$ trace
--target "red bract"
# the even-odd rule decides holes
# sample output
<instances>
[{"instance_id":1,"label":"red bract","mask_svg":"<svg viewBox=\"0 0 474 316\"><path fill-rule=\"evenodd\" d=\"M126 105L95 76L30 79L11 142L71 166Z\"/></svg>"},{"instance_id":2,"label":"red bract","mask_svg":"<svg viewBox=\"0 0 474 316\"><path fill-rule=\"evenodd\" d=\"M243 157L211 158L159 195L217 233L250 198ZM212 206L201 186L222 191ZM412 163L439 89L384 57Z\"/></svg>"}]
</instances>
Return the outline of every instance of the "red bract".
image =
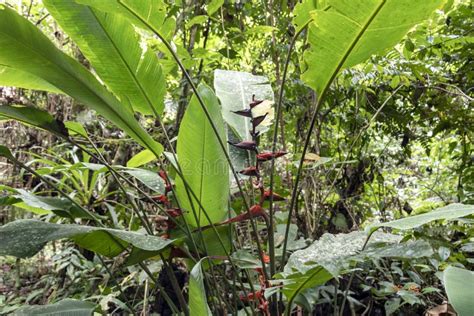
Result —
<instances>
[{"instance_id":1,"label":"red bract","mask_svg":"<svg viewBox=\"0 0 474 316\"><path fill-rule=\"evenodd\" d=\"M166 182L168 182L168 179L165 171L164 170L160 170L158 173L161 178Z\"/></svg>"},{"instance_id":2,"label":"red bract","mask_svg":"<svg viewBox=\"0 0 474 316\"><path fill-rule=\"evenodd\" d=\"M262 103L264 101L262 100L254 100L249 104L250 108L253 108L258 105Z\"/></svg>"},{"instance_id":3,"label":"red bract","mask_svg":"<svg viewBox=\"0 0 474 316\"><path fill-rule=\"evenodd\" d=\"M261 162L270 160L281 157L287 154L287 152L283 151L279 151L275 152L263 152L257 155L257 160Z\"/></svg>"},{"instance_id":4,"label":"red bract","mask_svg":"<svg viewBox=\"0 0 474 316\"><path fill-rule=\"evenodd\" d=\"M264 193L264 196L265 200L270 200L270 197L273 196L273 201L284 201L285 199L285 198L275 193L272 194L270 190L266 190Z\"/></svg>"},{"instance_id":5,"label":"red bract","mask_svg":"<svg viewBox=\"0 0 474 316\"><path fill-rule=\"evenodd\" d=\"M166 213L171 217L173 217L173 218L181 216L183 213L181 209L177 208L169 208L171 209L166 209Z\"/></svg>"},{"instance_id":6,"label":"red bract","mask_svg":"<svg viewBox=\"0 0 474 316\"><path fill-rule=\"evenodd\" d=\"M253 128L255 128L265 119L268 114L267 112L267 114L253 118L252 121Z\"/></svg>"},{"instance_id":7,"label":"red bract","mask_svg":"<svg viewBox=\"0 0 474 316\"><path fill-rule=\"evenodd\" d=\"M165 193L172 191L172 186L170 182L168 177L167 176L165 171L164 170L160 170L158 173L161 178L165 181Z\"/></svg>"},{"instance_id":8,"label":"red bract","mask_svg":"<svg viewBox=\"0 0 474 316\"><path fill-rule=\"evenodd\" d=\"M154 196L152 198L154 201L160 204L165 204L165 205L169 204L169 201L165 194L164 196L162 193L162 195Z\"/></svg>"},{"instance_id":9,"label":"red bract","mask_svg":"<svg viewBox=\"0 0 474 316\"><path fill-rule=\"evenodd\" d=\"M263 298L263 291L258 291L254 293L248 293L247 296L241 295L240 298L243 301L250 301L259 300Z\"/></svg>"},{"instance_id":10,"label":"red bract","mask_svg":"<svg viewBox=\"0 0 474 316\"><path fill-rule=\"evenodd\" d=\"M246 150L251 150L255 151L257 147L257 145L255 141L244 141L237 143L232 143L230 142L228 143L235 147Z\"/></svg>"},{"instance_id":11,"label":"red bract","mask_svg":"<svg viewBox=\"0 0 474 316\"><path fill-rule=\"evenodd\" d=\"M221 223L222 224L226 224L240 222L247 220L254 217L262 216L266 216L265 212L261 206L257 204L257 205L252 206L249 210L249 212L247 212L240 214Z\"/></svg>"},{"instance_id":12,"label":"red bract","mask_svg":"<svg viewBox=\"0 0 474 316\"><path fill-rule=\"evenodd\" d=\"M246 168L238 172L241 174L248 176L259 176L259 172L257 168L253 166Z\"/></svg>"},{"instance_id":13,"label":"red bract","mask_svg":"<svg viewBox=\"0 0 474 316\"><path fill-rule=\"evenodd\" d=\"M235 115L236 114L242 116L251 118L252 116L251 110L249 109L244 109L246 110L232 111Z\"/></svg>"}]
</instances>

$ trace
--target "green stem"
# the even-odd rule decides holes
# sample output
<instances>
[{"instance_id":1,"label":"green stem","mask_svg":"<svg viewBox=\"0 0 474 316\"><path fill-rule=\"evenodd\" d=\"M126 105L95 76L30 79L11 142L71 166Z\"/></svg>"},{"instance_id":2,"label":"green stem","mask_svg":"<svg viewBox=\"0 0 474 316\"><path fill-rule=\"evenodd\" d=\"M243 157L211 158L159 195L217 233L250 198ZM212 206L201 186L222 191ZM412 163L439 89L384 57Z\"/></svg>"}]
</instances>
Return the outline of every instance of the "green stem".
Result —
<instances>
[{"instance_id":1,"label":"green stem","mask_svg":"<svg viewBox=\"0 0 474 316\"><path fill-rule=\"evenodd\" d=\"M163 43L170 53L187 80L191 87L201 107L207 118L223 152L231 170L238 187L240 193L243 199L244 205L246 212L251 211L239 180L239 178L228 153L225 144L220 136L216 126L213 121L207 108L192 79L179 58L179 57L171 45L154 26L144 19L136 12L120 0L117 2L125 9L139 20L151 30ZM258 236L258 232L255 220L251 218L252 229L255 236L263 270L268 278L268 274L266 270L263 255L263 250Z\"/></svg>"},{"instance_id":2,"label":"green stem","mask_svg":"<svg viewBox=\"0 0 474 316\"><path fill-rule=\"evenodd\" d=\"M339 62L335 70L323 88L318 98L316 105L306 137L303 149L299 163L296 177L294 187L293 186L291 201L289 209L285 232L285 238L283 242L282 265L284 265L286 258L286 252L289 233L290 226L297 198L298 188L303 166L305 155L310 143L312 132L314 128L319 110L325 99L330 86L336 77L353 50L367 29L385 4L387 0L382 0L361 29L348 48Z\"/></svg>"}]
</instances>

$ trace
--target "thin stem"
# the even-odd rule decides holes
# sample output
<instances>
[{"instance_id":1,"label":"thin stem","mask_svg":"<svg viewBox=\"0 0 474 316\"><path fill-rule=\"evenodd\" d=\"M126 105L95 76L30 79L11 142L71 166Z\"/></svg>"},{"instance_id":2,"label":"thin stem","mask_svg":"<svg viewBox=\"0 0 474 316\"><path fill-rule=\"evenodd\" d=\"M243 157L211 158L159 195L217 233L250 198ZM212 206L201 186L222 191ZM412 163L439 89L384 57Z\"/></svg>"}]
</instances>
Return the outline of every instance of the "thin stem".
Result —
<instances>
[{"instance_id":1,"label":"thin stem","mask_svg":"<svg viewBox=\"0 0 474 316\"><path fill-rule=\"evenodd\" d=\"M216 137L228 163L238 187L240 193L243 198L244 205L246 212L250 213L250 207L246 199L236 171L226 148L226 145L220 136L216 126L213 121L211 116L197 88L192 79L179 58L177 54L171 45L161 34L156 28L125 4L124 4L122 0L118 0L118 3L150 29L163 43L173 57L173 58L189 83L206 117L209 122ZM258 236L258 230L255 221L251 216L250 220L253 232L256 237L256 241L263 270L268 278L263 255L262 247Z\"/></svg>"},{"instance_id":2,"label":"thin stem","mask_svg":"<svg viewBox=\"0 0 474 316\"><path fill-rule=\"evenodd\" d=\"M288 68L291 60L293 49L299 36L306 28L309 23L309 20L294 36L291 41L288 50L287 57L285 62L283 74L279 92L278 102L276 106L276 112L275 127L273 135L272 149L272 153L275 154L276 150L279 123L282 115L282 109L284 89L288 72ZM269 231L268 242L269 246L270 266L271 275L273 276L276 272L275 261L275 250L273 230L274 229L273 222L274 215L273 212L273 194L270 194L269 209ZM270 193L273 193L274 183L275 159L271 159L270 180Z\"/></svg>"},{"instance_id":3,"label":"thin stem","mask_svg":"<svg viewBox=\"0 0 474 316\"><path fill-rule=\"evenodd\" d=\"M322 104L325 100L326 96L331 84L336 77L358 42L367 29L385 4L386 4L386 0L382 0L352 42L337 65L337 66L329 79L321 91L317 101L308 132L307 133L303 149L299 163L296 177L294 187L293 186L291 201L289 209L285 232L285 237L283 243L282 261L282 266L284 265L286 258L286 252L290 227L294 208L296 203L299 183L303 167L304 160L311 138L312 132L314 128L319 110Z\"/></svg>"}]
</instances>

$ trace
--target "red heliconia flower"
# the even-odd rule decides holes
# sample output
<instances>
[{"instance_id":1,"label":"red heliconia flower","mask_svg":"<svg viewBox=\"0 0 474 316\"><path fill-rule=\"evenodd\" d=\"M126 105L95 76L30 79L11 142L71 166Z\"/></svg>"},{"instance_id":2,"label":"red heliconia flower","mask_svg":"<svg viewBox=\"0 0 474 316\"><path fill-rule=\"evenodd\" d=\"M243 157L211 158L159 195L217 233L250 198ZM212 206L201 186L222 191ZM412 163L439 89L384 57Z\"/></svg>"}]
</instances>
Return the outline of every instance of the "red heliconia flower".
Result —
<instances>
[{"instance_id":1,"label":"red heliconia flower","mask_svg":"<svg viewBox=\"0 0 474 316\"><path fill-rule=\"evenodd\" d=\"M158 173L161 178L165 181L165 193L172 191L172 186L170 182L168 177L167 176L165 171L164 170L160 170Z\"/></svg>"},{"instance_id":2,"label":"red heliconia flower","mask_svg":"<svg viewBox=\"0 0 474 316\"><path fill-rule=\"evenodd\" d=\"M250 108L253 108L262 103L264 100L257 100L253 99L253 101L249 104Z\"/></svg>"},{"instance_id":3,"label":"red heliconia flower","mask_svg":"<svg viewBox=\"0 0 474 316\"><path fill-rule=\"evenodd\" d=\"M255 151L257 147L257 145L255 141L244 141L237 143L232 143L230 142L228 143L235 147L246 150L251 150Z\"/></svg>"},{"instance_id":4,"label":"red heliconia flower","mask_svg":"<svg viewBox=\"0 0 474 316\"><path fill-rule=\"evenodd\" d=\"M154 201L160 204L165 204L165 205L169 204L169 201L165 194L164 196L162 193L162 195L154 196L152 198Z\"/></svg>"},{"instance_id":5,"label":"red heliconia flower","mask_svg":"<svg viewBox=\"0 0 474 316\"><path fill-rule=\"evenodd\" d=\"M240 299L243 301L252 301L259 300L263 298L263 291L258 291L254 293L252 292L248 293L245 297L245 295L240 295Z\"/></svg>"},{"instance_id":6,"label":"red heliconia flower","mask_svg":"<svg viewBox=\"0 0 474 316\"><path fill-rule=\"evenodd\" d=\"M183 215L183 213L181 209L177 208L170 208L165 210L168 215L169 216L174 218Z\"/></svg>"},{"instance_id":7,"label":"red heliconia flower","mask_svg":"<svg viewBox=\"0 0 474 316\"><path fill-rule=\"evenodd\" d=\"M254 128L256 127L265 119L268 114L267 112L265 115L259 116L252 119L252 124Z\"/></svg>"},{"instance_id":8,"label":"red heliconia flower","mask_svg":"<svg viewBox=\"0 0 474 316\"><path fill-rule=\"evenodd\" d=\"M245 110L231 111L235 114L242 116L251 118L252 116L252 114L251 109L243 109Z\"/></svg>"},{"instance_id":9,"label":"red heliconia flower","mask_svg":"<svg viewBox=\"0 0 474 316\"><path fill-rule=\"evenodd\" d=\"M273 196L273 201L282 201L286 200L285 198L275 193L271 194L273 193L269 190L265 190L264 193L264 199L266 200L270 200L270 197Z\"/></svg>"},{"instance_id":10,"label":"red heliconia flower","mask_svg":"<svg viewBox=\"0 0 474 316\"><path fill-rule=\"evenodd\" d=\"M245 212L238 215L225 221L220 223L220 225L222 225L232 223L241 222L245 220L247 220L251 218L261 216L265 216L267 215L264 210L260 205L257 204L250 207L249 212Z\"/></svg>"},{"instance_id":11,"label":"red heliconia flower","mask_svg":"<svg viewBox=\"0 0 474 316\"><path fill-rule=\"evenodd\" d=\"M264 152L257 154L257 160L261 162L267 161L281 157L287 154L287 152L283 151L279 151L275 152Z\"/></svg>"},{"instance_id":12,"label":"red heliconia flower","mask_svg":"<svg viewBox=\"0 0 474 316\"><path fill-rule=\"evenodd\" d=\"M250 213L252 217L261 216L265 215L264 209L258 204L256 204L251 207L250 206L249 213Z\"/></svg>"},{"instance_id":13,"label":"red heliconia flower","mask_svg":"<svg viewBox=\"0 0 474 316\"><path fill-rule=\"evenodd\" d=\"M166 182L168 181L168 179L165 171L164 170L160 170L158 173L161 178Z\"/></svg>"},{"instance_id":14,"label":"red heliconia flower","mask_svg":"<svg viewBox=\"0 0 474 316\"><path fill-rule=\"evenodd\" d=\"M258 177L259 176L259 172L257 168L254 166L250 166L238 172L241 174L248 176L254 176Z\"/></svg>"},{"instance_id":15,"label":"red heliconia flower","mask_svg":"<svg viewBox=\"0 0 474 316\"><path fill-rule=\"evenodd\" d=\"M267 264L270 263L270 258L267 254L263 253L262 258L263 256L263 262Z\"/></svg>"}]
</instances>

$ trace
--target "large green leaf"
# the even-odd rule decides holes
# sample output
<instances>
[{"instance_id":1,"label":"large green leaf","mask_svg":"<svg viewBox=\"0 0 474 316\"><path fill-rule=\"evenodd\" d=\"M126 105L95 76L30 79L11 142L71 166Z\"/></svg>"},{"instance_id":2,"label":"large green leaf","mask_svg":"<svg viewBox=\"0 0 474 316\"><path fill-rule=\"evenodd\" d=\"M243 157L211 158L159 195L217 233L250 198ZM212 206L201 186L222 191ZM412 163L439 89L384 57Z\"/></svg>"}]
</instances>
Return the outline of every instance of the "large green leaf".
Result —
<instances>
[{"instance_id":1,"label":"large green leaf","mask_svg":"<svg viewBox=\"0 0 474 316\"><path fill-rule=\"evenodd\" d=\"M375 232L371 237L365 249L361 251L368 236L364 231L355 231L350 233L333 235L328 233L325 234L306 249L296 251L290 257L284 269L285 274L290 274L294 271L301 272L306 272L316 265L320 265L336 277L345 269L350 268L352 262L385 257L393 257L409 259L424 257L428 257L433 254L432 248L426 241L420 240L399 243L402 238L401 236L380 232Z\"/></svg>"},{"instance_id":2,"label":"large green leaf","mask_svg":"<svg viewBox=\"0 0 474 316\"><path fill-rule=\"evenodd\" d=\"M177 148L178 159L184 176L188 184L199 200L213 223L223 220L227 212L229 193L229 168L224 153L221 148L217 138L205 114L196 97L193 96L183 118L178 135ZM187 221L193 226L209 224L193 195L191 205L183 180L179 176L176 180L176 192L182 208L186 211L185 216ZM208 86L202 84L197 88L200 94L221 138L226 139L224 124L219 103L213 92ZM193 207L196 212L197 221L193 214Z\"/></svg>"},{"instance_id":3,"label":"large green leaf","mask_svg":"<svg viewBox=\"0 0 474 316\"><path fill-rule=\"evenodd\" d=\"M327 0L304 0L304 1L297 3L293 11L294 16L293 23L296 28L296 32L298 32L312 19L311 12L317 9L325 9Z\"/></svg>"},{"instance_id":4,"label":"large green leaf","mask_svg":"<svg viewBox=\"0 0 474 316\"><path fill-rule=\"evenodd\" d=\"M11 196L18 201L12 205L32 212L40 215L52 212L59 216L69 218L77 218L94 219L91 215L85 212L70 201L62 197L55 197L39 196L22 189L14 189L17 193Z\"/></svg>"},{"instance_id":5,"label":"large green leaf","mask_svg":"<svg viewBox=\"0 0 474 316\"><path fill-rule=\"evenodd\" d=\"M222 114L225 121L238 136L242 140L250 139L251 125L250 119L233 113L233 111L248 109L254 95L256 99L263 100L268 100L273 102L274 98L273 91L267 77L261 76L256 76L246 72L222 70L219 69L214 71L214 88L219 99L222 105Z\"/></svg>"},{"instance_id":6,"label":"large green leaf","mask_svg":"<svg viewBox=\"0 0 474 316\"><path fill-rule=\"evenodd\" d=\"M403 37L412 27L428 18L434 10L441 7L445 1L441 0L420 1L406 0L327 0L328 10L316 10L311 12L313 21L309 26L308 41L311 47L303 56L308 68L302 76L303 81L319 93L324 91L342 69L350 67L362 62L374 54L380 54L391 48L400 41Z\"/></svg>"},{"instance_id":7,"label":"large green leaf","mask_svg":"<svg viewBox=\"0 0 474 316\"><path fill-rule=\"evenodd\" d=\"M149 251L159 251L170 245L173 241L154 236L141 234L136 232L77 225L47 223L42 221L25 219L12 222L0 227L0 255L9 255L22 258L31 257L41 250L47 242L67 238L74 240L77 244L84 248L109 257L115 256L121 253L124 249L130 245L138 249Z\"/></svg>"},{"instance_id":8,"label":"large green leaf","mask_svg":"<svg viewBox=\"0 0 474 316\"><path fill-rule=\"evenodd\" d=\"M207 301L206 293L203 280L204 280L202 269L202 261L207 259L203 258L192 268L190 275L188 289L189 287L189 312L191 316L197 316L212 315L209 307Z\"/></svg>"},{"instance_id":9,"label":"large green leaf","mask_svg":"<svg viewBox=\"0 0 474 316\"><path fill-rule=\"evenodd\" d=\"M322 284L331 279L349 271L358 262L364 262L375 259L386 258L401 258L410 260L415 258L428 257L432 255L433 251L429 243L423 240L410 241L401 243L402 236L379 232L375 232L371 237L364 250L362 250L368 235L362 231L356 231L346 234L340 234L334 235L326 233L321 238L305 249L294 252L290 257L284 269L284 272L278 276L283 277L285 281L282 291L290 301L295 299L303 291L314 286Z\"/></svg>"},{"instance_id":10,"label":"large green leaf","mask_svg":"<svg viewBox=\"0 0 474 316\"><path fill-rule=\"evenodd\" d=\"M143 146L151 150L158 155L162 152L162 146L156 142L143 130L131 111L123 105L96 80L94 76L75 60L63 53L44 35L32 24L13 10L0 4L0 65L31 74L33 79L39 78L93 109L114 123ZM0 76L0 82L9 79ZM19 81L13 80L12 84Z\"/></svg>"},{"instance_id":11,"label":"large green leaf","mask_svg":"<svg viewBox=\"0 0 474 316\"><path fill-rule=\"evenodd\" d=\"M90 302L76 300L70 299L65 299L54 304L46 305L38 305L26 306L19 309L15 311L13 315L23 316L24 315L52 315L75 316L88 316L92 315L96 307L96 305Z\"/></svg>"},{"instance_id":12,"label":"large green leaf","mask_svg":"<svg viewBox=\"0 0 474 316\"><path fill-rule=\"evenodd\" d=\"M459 316L472 316L474 312L474 272L468 270L450 266L443 273L443 281L449 301L454 307Z\"/></svg>"},{"instance_id":13,"label":"large green leaf","mask_svg":"<svg viewBox=\"0 0 474 316\"><path fill-rule=\"evenodd\" d=\"M17 105L12 106L8 105L3 105L5 106L0 106L0 117L4 117L10 119L12 119L43 129L60 136L66 137L68 136L68 132L66 128L62 122L57 120L49 113L43 110L36 108L27 106Z\"/></svg>"},{"instance_id":14,"label":"large green leaf","mask_svg":"<svg viewBox=\"0 0 474 316\"><path fill-rule=\"evenodd\" d=\"M161 34L165 39L169 40L174 33L175 25L174 19L167 17L166 4L164 1L152 0L103 0L99 1L95 0L75 0L79 3L88 5L102 11L109 13L119 14L128 19L138 27L148 30L150 26Z\"/></svg>"},{"instance_id":15,"label":"large green leaf","mask_svg":"<svg viewBox=\"0 0 474 316\"><path fill-rule=\"evenodd\" d=\"M438 220L449 220L456 219L470 215L474 213L474 205L467 205L456 203L443 207L439 208L429 212L422 214L408 217L386 223L382 223L370 226L368 229L372 230L376 229L380 227L389 227L402 230L412 229L433 221Z\"/></svg>"},{"instance_id":16,"label":"large green leaf","mask_svg":"<svg viewBox=\"0 0 474 316\"><path fill-rule=\"evenodd\" d=\"M85 5L78 4L73 0L45 0L44 4L50 13L64 30L75 42L92 65L95 71L110 89L124 102L130 102L135 110L148 114L161 114L164 107L163 101L165 90L165 81L157 58L152 51L146 48L143 50L140 46L140 38L132 24L127 19L120 15L107 13L97 10Z\"/></svg>"},{"instance_id":17,"label":"large green leaf","mask_svg":"<svg viewBox=\"0 0 474 316\"><path fill-rule=\"evenodd\" d=\"M0 66L0 86L12 86L26 89L39 90L46 91L54 93L64 93L46 81L39 77L34 76L29 73L1 65Z\"/></svg>"}]
</instances>

